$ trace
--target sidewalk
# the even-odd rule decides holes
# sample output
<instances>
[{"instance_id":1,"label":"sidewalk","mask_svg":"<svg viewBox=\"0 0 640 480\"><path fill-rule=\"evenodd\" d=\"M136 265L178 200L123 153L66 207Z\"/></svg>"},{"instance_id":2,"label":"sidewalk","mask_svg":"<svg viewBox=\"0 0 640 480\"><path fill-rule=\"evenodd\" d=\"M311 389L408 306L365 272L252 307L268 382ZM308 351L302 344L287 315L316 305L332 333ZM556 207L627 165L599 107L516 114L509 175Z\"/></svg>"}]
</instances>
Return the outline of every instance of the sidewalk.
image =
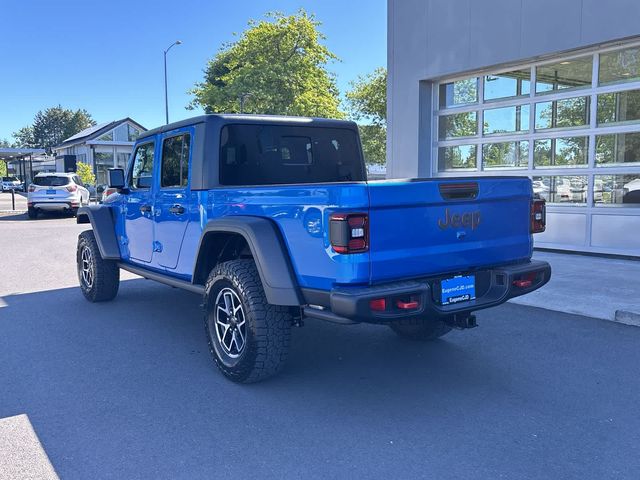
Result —
<instances>
[{"instance_id":1,"label":"sidewalk","mask_svg":"<svg viewBox=\"0 0 640 480\"><path fill-rule=\"evenodd\" d=\"M546 286L537 291L511 300L514 303L620 322L632 325L640 326L640 260L624 260L584 255L555 253L536 251L532 258L549 262L552 268L552 278Z\"/></svg>"},{"instance_id":2,"label":"sidewalk","mask_svg":"<svg viewBox=\"0 0 640 480\"><path fill-rule=\"evenodd\" d=\"M11 193L7 192L0 192L0 214L8 214L23 213L27 211L27 203L26 194L22 192L15 192L15 210L12 209Z\"/></svg>"}]
</instances>

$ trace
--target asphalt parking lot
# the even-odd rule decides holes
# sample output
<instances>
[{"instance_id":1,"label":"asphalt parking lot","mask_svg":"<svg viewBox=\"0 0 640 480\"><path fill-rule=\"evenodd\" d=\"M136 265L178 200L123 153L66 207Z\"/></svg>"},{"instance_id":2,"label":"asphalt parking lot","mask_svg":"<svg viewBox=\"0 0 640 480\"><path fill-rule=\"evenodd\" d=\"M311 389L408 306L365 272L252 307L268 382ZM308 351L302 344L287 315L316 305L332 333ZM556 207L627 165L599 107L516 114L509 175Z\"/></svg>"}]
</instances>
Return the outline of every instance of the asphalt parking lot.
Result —
<instances>
[{"instance_id":1,"label":"asphalt parking lot","mask_svg":"<svg viewBox=\"0 0 640 480\"><path fill-rule=\"evenodd\" d=\"M223 379L208 356L198 296L124 274L118 299L107 304L88 304L78 290L74 263L76 236L87 226L78 226L73 219L50 215L34 222L18 216L0 218L0 419L21 416L14 429L0 429L0 478L7 478L12 459L21 458L26 444L41 448L24 468L46 461L61 479L142 478L300 478L640 479L640 418L636 412L640 393L640 328L512 304L480 312L476 330L452 333L435 343L421 344L400 340L387 328L363 325L347 327L310 321L294 333L289 364L279 377L260 384L240 386Z\"/></svg>"}]
</instances>

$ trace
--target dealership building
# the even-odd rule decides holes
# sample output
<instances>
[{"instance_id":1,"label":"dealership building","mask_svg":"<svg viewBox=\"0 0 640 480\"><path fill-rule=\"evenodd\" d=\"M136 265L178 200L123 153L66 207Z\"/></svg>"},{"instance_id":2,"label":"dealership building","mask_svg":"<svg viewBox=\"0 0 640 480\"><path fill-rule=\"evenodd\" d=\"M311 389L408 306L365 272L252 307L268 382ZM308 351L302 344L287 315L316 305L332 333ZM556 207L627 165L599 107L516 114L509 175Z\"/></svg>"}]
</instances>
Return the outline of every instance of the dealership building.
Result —
<instances>
[{"instance_id":1,"label":"dealership building","mask_svg":"<svg viewBox=\"0 0 640 480\"><path fill-rule=\"evenodd\" d=\"M640 256L640 21L640 2L633 0L388 0L388 151L387 174L388 178L524 175L532 178L534 192L547 200L547 231L536 238L537 247L588 252Z\"/></svg>"}]
</instances>

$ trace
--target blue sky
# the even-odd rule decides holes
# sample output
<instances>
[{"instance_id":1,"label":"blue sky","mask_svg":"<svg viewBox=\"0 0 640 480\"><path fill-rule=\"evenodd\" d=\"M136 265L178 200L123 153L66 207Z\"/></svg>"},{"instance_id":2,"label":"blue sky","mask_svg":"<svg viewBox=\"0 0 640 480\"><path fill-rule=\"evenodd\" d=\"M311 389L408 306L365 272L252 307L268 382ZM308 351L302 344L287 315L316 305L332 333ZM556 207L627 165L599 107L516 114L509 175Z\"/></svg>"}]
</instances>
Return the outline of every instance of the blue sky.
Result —
<instances>
[{"instance_id":1,"label":"blue sky","mask_svg":"<svg viewBox=\"0 0 640 480\"><path fill-rule=\"evenodd\" d=\"M335 72L342 93L356 76L386 64L386 0L286 0L132 1L112 0L104 2L83 1L3 0L0 45L0 74L0 138L10 138L13 132L30 123L38 110L59 104L70 109L86 108L99 123L130 116L149 129L164 123L163 49L179 38L184 44L173 47L168 56L170 121L186 118L199 112L184 110L192 97L186 92L202 77L203 68L224 42L233 40L233 32L242 32L250 18L260 18L266 11L275 10L292 13L301 7L315 14L323 23L321 30L327 36L326 45L342 59L329 67Z\"/></svg>"}]
</instances>

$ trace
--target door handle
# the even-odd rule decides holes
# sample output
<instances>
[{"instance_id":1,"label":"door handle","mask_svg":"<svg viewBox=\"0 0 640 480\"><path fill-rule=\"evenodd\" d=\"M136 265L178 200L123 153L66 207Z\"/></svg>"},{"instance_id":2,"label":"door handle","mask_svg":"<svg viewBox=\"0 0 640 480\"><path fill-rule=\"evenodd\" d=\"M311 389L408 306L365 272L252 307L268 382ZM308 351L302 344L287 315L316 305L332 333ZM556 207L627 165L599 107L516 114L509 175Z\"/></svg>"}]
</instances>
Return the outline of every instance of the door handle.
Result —
<instances>
[{"instance_id":1,"label":"door handle","mask_svg":"<svg viewBox=\"0 0 640 480\"><path fill-rule=\"evenodd\" d=\"M152 211L151 205L141 205L139 209L141 213L148 213Z\"/></svg>"},{"instance_id":2,"label":"door handle","mask_svg":"<svg viewBox=\"0 0 640 480\"><path fill-rule=\"evenodd\" d=\"M180 215L184 213L185 212L185 208L181 205L177 204L169 208L169 212L173 214Z\"/></svg>"}]
</instances>

